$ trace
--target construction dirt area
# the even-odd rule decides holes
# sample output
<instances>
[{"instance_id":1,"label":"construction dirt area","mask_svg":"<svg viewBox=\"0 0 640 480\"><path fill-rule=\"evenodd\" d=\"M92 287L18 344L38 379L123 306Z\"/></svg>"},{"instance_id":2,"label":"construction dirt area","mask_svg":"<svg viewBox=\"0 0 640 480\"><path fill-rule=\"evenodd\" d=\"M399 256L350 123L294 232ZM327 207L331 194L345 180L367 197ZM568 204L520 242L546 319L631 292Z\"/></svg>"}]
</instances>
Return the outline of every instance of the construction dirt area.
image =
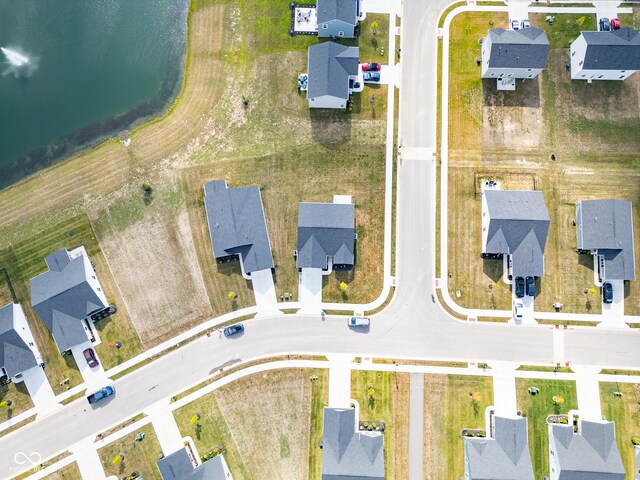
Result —
<instances>
[{"instance_id":1,"label":"construction dirt area","mask_svg":"<svg viewBox=\"0 0 640 480\"><path fill-rule=\"evenodd\" d=\"M547 31L552 43L548 68L536 80L518 81L515 92L497 91L495 80L481 80L479 70L469 69L480 53L477 40L486 35L490 20L498 25L505 21L504 14L461 14L452 21L450 75L449 193L449 221L449 250L450 294L460 305L471 308L511 309L511 288L502 281L502 260L481 260L481 186L485 180L499 181L505 189L539 190L543 193L551 220L545 253L545 275L540 281L535 307L539 311L551 311L553 302L562 302L564 312L599 313L601 309L600 291L594 288L592 257L576 254L575 204L582 200L614 198L633 202L636 259L640 257L640 165L637 153L640 149L640 76L636 74L623 82L573 82L565 65L568 60L567 32L552 30L563 28L580 31L574 22L590 22L588 18L562 22L562 15L556 15L556 24L550 26L533 17L531 21ZM629 281L625 287L625 314L640 315L640 284Z\"/></svg>"}]
</instances>

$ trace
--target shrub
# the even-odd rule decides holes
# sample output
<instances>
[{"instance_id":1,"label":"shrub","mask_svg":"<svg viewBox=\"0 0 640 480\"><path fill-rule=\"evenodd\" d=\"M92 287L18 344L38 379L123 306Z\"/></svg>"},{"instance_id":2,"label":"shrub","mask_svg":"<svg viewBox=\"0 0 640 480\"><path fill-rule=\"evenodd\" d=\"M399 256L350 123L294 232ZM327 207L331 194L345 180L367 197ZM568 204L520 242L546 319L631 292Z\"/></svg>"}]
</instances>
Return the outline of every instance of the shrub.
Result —
<instances>
[{"instance_id":1,"label":"shrub","mask_svg":"<svg viewBox=\"0 0 640 480\"><path fill-rule=\"evenodd\" d=\"M633 436L631 440L633 445L640 446L640 437L636 436Z\"/></svg>"}]
</instances>

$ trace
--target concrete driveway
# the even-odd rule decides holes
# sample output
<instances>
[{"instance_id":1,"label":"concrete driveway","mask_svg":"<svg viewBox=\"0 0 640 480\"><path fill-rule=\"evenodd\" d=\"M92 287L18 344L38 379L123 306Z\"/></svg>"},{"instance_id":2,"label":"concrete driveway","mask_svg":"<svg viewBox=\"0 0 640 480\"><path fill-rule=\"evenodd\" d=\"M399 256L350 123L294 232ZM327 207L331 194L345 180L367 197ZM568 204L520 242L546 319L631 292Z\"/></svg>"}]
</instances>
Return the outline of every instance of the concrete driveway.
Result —
<instances>
[{"instance_id":1,"label":"concrete driveway","mask_svg":"<svg viewBox=\"0 0 640 480\"><path fill-rule=\"evenodd\" d=\"M512 0L507 3L508 8L509 24L509 28L511 28L511 21L516 20L522 25L522 19L528 19L529 14L528 9L530 2L527 0Z\"/></svg>"},{"instance_id":2,"label":"concrete driveway","mask_svg":"<svg viewBox=\"0 0 640 480\"><path fill-rule=\"evenodd\" d=\"M619 326L626 329L628 327L624 320L624 280L612 280L608 282L611 283L613 288L613 302L610 304L605 304L602 300L602 294L601 296L603 321L598 325L602 326L613 327Z\"/></svg>"},{"instance_id":3,"label":"concrete driveway","mask_svg":"<svg viewBox=\"0 0 640 480\"><path fill-rule=\"evenodd\" d=\"M303 268L299 275L299 301L302 305L300 312L307 314L320 314L322 310L321 306L322 296L322 270L318 268Z\"/></svg>"},{"instance_id":4,"label":"concrete driveway","mask_svg":"<svg viewBox=\"0 0 640 480\"><path fill-rule=\"evenodd\" d=\"M602 1L594 1L593 4L596 9L596 13L598 26L599 29L599 21L602 17L606 17L610 20L613 18L617 18L618 14L617 12L621 2L615 1L608 1L604 0Z\"/></svg>"},{"instance_id":5,"label":"concrete driveway","mask_svg":"<svg viewBox=\"0 0 640 480\"><path fill-rule=\"evenodd\" d=\"M77 365L79 370L83 377L83 379L87 386L87 390L90 391L102 388L105 384L107 377L102 364L90 341L87 341L72 348L71 352ZM92 368L88 365L83 353L88 348L93 349L97 359L98 359L98 366Z\"/></svg>"},{"instance_id":6,"label":"concrete driveway","mask_svg":"<svg viewBox=\"0 0 640 480\"><path fill-rule=\"evenodd\" d=\"M251 277L254 294L258 311L258 316L271 315L281 313L277 307L277 299L271 269L258 270L251 273Z\"/></svg>"},{"instance_id":7,"label":"concrete driveway","mask_svg":"<svg viewBox=\"0 0 640 480\"><path fill-rule=\"evenodd\" d=\"M55 395L42 367L36 366L25 371L22 375L23 381L27 389L38 412L37 417L44 416L62 407L55 399Z\"/></svg>"}]
</instances>

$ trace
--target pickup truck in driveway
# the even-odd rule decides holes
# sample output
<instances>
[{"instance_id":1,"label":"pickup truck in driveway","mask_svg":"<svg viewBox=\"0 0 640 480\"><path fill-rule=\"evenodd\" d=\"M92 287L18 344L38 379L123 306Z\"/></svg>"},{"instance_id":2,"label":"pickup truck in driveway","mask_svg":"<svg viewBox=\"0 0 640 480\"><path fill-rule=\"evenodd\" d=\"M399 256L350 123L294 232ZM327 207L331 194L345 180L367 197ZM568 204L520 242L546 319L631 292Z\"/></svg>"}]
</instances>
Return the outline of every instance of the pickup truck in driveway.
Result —
<instances>
[{"instance_id":1,"label":"pickup truck in driveway","mask_svg":"<svg viewBox=\"0 0 640 480\"><path fill-rule=\"evenodd\" d=\"M93 404L97 402L102 399L114 394L116 389L112 386L106 386L94 393L88 396L87 399L90 404Z\"/></svg>"}]
</instances>

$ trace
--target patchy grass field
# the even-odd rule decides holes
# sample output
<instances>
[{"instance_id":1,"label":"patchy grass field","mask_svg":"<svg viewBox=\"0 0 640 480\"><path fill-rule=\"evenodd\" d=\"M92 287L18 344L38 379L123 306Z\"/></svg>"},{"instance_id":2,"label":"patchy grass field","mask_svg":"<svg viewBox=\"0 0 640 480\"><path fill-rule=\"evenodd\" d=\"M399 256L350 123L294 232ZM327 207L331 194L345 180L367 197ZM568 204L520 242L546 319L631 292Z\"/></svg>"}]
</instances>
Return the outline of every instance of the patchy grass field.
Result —
<instances>
[{"instance_id":1,"label":"patchy grass field","mask_svg":"<svg viewBox=\"0 0 640 480\"><path fill-rule=\"evenodd\" d=\"M31 278L46 271L47 267L44 260L47 255L61 248L71 249L84 244L91 261L95 264L97 276L109 301L118 307L118 313L111 317L96 324L103 343L96 348L99 357L105 368L109 368L140 352L142 348L108 264L99 246L87 215L79 214L57 225L42 230L39 235L25 238L0 251L0 267L6 270L18 300L21 304L40 351L47 365L45 371L55 392L59 393L65 389L59 382L69 377L69 388L81 382L82 378L71 356L61 356L47 328L31 308L29 284ZM105 345L110 341L119 341L123 343L122 349L110 349Z\"/></svg>"},{"instance_id":2,"label":"patchy grass field","mask_svg":"<svg viewBox=\"0 0 640 480\"><path fill-rule=\"evenodd\" d=\"M312 382L308 379L312 375L318 375L320 381L326 382L326 372L301 369L292 369L275 372L266 372L246 377L197 400L174 412L181 434L192 436L200 455L220 444L226 448L225 458L234 477L238 479L264 478L293 479L308 479L312 395ZM200 415L199 428L191 424L190 419L196 414Z\"/></svg>"},{"instance_id":3,"label":"patchy grass field","mask_svg":"<svg viewBox=\"0 0 640 480\"><path fill-rule=\"evenodd\" d=\"M493 387L491 378L485 377L450 375L425 375L425 444L424 467L425 477L430 480L455 479L464 476L464 464L463 441L459 434L463 428L485 428L485 408L493 404Z\"/></svg>"},{"instance_id":4,"label":"patchy grass field","mask_svg":"<svg viewBox=\"0 0 640 480\"><path fill-rule=\"evenodd\" d=\"M633 478L633 474L640 468L640 465L635 465L635 453L631 441L631 437L640 435L640 385L621 383L601 382L600 388L602 411L603 416L608 420L615 422L616 439L627 474L628 478ZM621 392L623 397L615 397L612 392Z\"/></svg>"},{"instance_id":5,"label":"patchy grass field","mask_svg":"<svg viewBox=\"0 0 640 480\"><path fill-rule=\"evenodd\" d=\"M548 429L546 419L548 415L566 413L570 410L578 408L575 382L569 381L526 379L516 378L517 406L527 418L529 446L533 465L535 478L542 478L549 473ZM540 388L540 393L534 396L530 395L527 389L532 386ZM553 397L557 395L564 398L564 404L560 405L554 404Z\"/></svg>"},{"instance_id":6,"label":"patchy grass field","mask_svg":"<svg viewBox=\"0 0 640 480\"><path fill-rule=\"evenodd\" d=\"M75 462L74 462L47 476L43 477L46 480L75 480L81 477L80 472Z\"/></svg>"},{"instance_id":7,"label":"patchy grass field","mask_svg":"<svg viewBox=\"0 0 640 480\"><path fill-rule=\"evenodd\" d=\"M11 418L33 407L33 403L27 389L23 382L18 383L12 382L4 386L0 386L0 402L6 401L10 401L12 402L11 406L0 407L0 422Z\"/></svg>"},{"instance_id":8,"label":"patchy grass field","mask_svg":"<svg viewBox=\"0 0 640 480\"><path fill-rule=\"evenodd\" d=\"M145 479L154 479L161 480L161 475L155 463L160 457L162 450L159 443L152 425L148 424L138 430L121 439L106 446L98 450L98 454L100 458L105 472L107 476L114 475L120 478L136 470L140 472ZM113 464L113 459L119 455L125 458L120 464ZM143 433L145 438L141 441L136 441L135 436L139 433Z\"/></svg>"},{"instance_id":9,"label":"patchy grass field","mask_svg":"<svg viewBox=\"0 0 640 480\"><path fill-rule=\"evenodd\" d=\"M457 206L449 212L449 238L450 294L455 298L456 291L460 291L459 303L465 307L511 309L510 291L501 279L501 261L481 260L481 200L478 189L478 178L502 180L507 189L537 189L543 192L551 219L545 254L545 276L540 282L536 299L536 311L550 311L554 302L562 302L566 312L599 313L601 309L600 294L583 294L584 290L593 288L593 263L591 257L576 255L576 231L571 222L575 217L575 204L583 199L614 198L632 201L637 206L639 200L640 162L637 152L640 148L640 138L634 133L640 126L640 80L634 76L623 82L572 82L565 66L568 56L567 39L596 21L594 16L555 15L555 25L546 27L543 16L533 15L532 22L547 30L552 45L548 69L536 80L517 84L516 92L497 92L494 81L482 81L475 61L481 53L476 39L486 35L489 20L499 27L504 17L461 14L452 22L450 70L449 204ZM626 292L625 313L637 315L640 311L640 284L632 281ZM634 208L634 238L640 238L640 209ZM557 156L555 161L550 160L551 152ZM640 253L636 240L636 258Z\"/></svg>"},{"instance_id":10,"label":"patchy grass field","mask_svg":"<svg viewBox=\"0 0 640 480\"><path fill-rule=\"evenodd\" d=\"M408 472L409 391L409 373L380 372L372 371L352 371L352 383L351 390L352 396L360 405L360 421L383 421L387 425L384 434L385 478L398 480L407 478ZM369 386L375 390L372 396L368 394Z\"/></svg>"}]
</instances>

